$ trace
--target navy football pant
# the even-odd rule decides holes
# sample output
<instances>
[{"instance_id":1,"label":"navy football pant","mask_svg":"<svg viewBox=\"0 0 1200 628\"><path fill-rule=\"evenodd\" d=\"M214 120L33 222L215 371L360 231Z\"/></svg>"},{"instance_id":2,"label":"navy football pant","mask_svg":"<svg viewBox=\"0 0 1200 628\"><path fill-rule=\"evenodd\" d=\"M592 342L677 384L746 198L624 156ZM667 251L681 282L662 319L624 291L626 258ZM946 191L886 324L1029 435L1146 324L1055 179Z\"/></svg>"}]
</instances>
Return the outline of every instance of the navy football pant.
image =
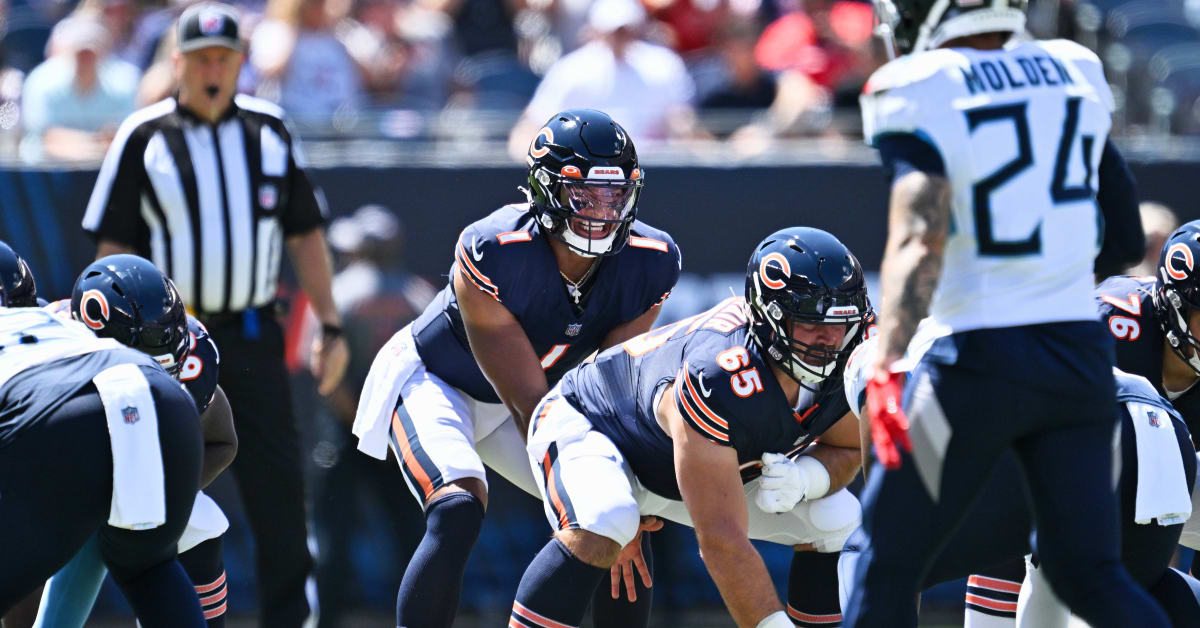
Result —
<instances>
[{"instance_id":1,"label":"navy football pant","mask_svg":"<svg viewBox=\"0 0 1200 628\"><path fill-rule=\"evenodd\" d=\"M92 384L67 401L45 421L21 433L10 445L0 451L0 540L0 609L3 613L68 562L94 533L99 535L101 553L114 579L145 627L205 627L193 585L176 559L176 543L188 520L199 481L203 441L194 402L175 380L157 368L142 368L156 404L165 483L167 523L151 530L131 531L108 526L112 492L112 454L103 406Z\"/></svg>"},{"instance_id":2,"label":"navy football pant","mask_svg":"<svg viewBox=\"0 0 1200 628\"><path fill-rule=\"evenodd\" d=\"M904 455L901 468L889 471L877 466L863 494L866 546L855 570L854 585L846 615L846 626L916 626L917 595L933 561L969 512L1001 456L1012 447L1025 478L1038 531L1034 542L1048 578L1063 601L1093 626L1169 626L1166 616L1143 589L1137 586L1119 563L1118 505L1112 486L1112 450L1116 417L1114 382L1102 366L1112 349L1090 356L1082 351L1062 352L1067 329L1085 324L975 331L945 339L950 352L927 356L911 375L905 395L915 453Z\"/></svg>"}]
</instances>

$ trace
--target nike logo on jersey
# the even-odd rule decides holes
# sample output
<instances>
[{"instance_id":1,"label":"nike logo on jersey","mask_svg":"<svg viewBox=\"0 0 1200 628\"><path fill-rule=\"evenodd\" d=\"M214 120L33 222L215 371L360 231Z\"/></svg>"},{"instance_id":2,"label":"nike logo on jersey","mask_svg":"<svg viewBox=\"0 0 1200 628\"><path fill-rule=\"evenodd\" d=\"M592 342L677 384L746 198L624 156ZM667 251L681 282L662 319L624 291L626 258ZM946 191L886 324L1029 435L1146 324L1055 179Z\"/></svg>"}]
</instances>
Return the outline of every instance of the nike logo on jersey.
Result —
<instances>
[{"instance_id":1,"label":"nike logo on jersey","mask_svg":"<svg viewBox=\"0 0 1200 628\"><path fill-rule=\"evenodd\" d=\"M702 395L706 398L709 398L711 395L711 390L707 389L704 383L703 373L700 373L697 378Z\"/></svg>"},{"instance_id":2,"label":"nike logo on jersey","mask_svg":"<svg viewBox=\"0 0 1200 628\"><path fill-rule=\"evenodd\" d=\"M472 256L476 262L481 261L483 255L478 252L477 248L478 238L474 238L472 242Z\"/></svg>"}]
</instances>

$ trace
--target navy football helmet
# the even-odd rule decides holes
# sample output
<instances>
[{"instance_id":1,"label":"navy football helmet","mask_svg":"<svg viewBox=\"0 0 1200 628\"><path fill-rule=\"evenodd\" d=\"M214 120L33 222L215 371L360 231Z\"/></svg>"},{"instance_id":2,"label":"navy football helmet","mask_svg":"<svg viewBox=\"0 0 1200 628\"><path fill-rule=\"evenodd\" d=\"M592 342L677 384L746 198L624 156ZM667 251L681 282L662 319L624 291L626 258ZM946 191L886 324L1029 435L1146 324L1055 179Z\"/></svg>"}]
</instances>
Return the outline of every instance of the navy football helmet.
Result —
<instances>
[{"instance_id":1,"label":"navy football helmet","mask_svg":"<svg viewBox=\"0 0 1200 628\"><path fill-rule=\"evenodd\" d=\"M587 108L557 113L541 128L530 145L527 156L529 189L525 190L537 219L548 233L566 243L575 252L587 258L616 254L628 240L629 231L636 216L638 200L644 179L632 140L621 126L605 113Z\"/></svg>"},{"instance_id":2,"label":"navy football helmet","mask_svg":"<svg viewBox=\"0 0 1200 628\"><path fill-rule=\"evenodd\" d=\"M73 318L93 330L98 336L112 338L125 345L151 355L172 375L178 374L186 359L190 341L184 303L174 284L149 261L135 255L122 254L104 257L87 267L76 281L71 297L71 313Z\"/></svg>"},{"instance_id":3,"label":"navy football helmet","mask_svg":"<svg viewBox=\"0 0 1200 628\"><path fill-rule=\"evenodd\" d=\"M38 307L35 278L24 259L20 256L7 244L0 240L0 284L4 289L7 295L7 307Z\"/></svg>"},{"instance_id":4,"label":"navy football helmet","mask_svg":"<svg viewBox=\"0 0 1200 628\"><path fill-rule=\"evenodd\" d=\"M851 252L834 236L817 228L792 227L771 234L757 246L748 264L745 288L745 299L750 321L750 335L763 352L806 389L816 391L824 380L838 372L862 338L873 314L861 265ZM839 345L810 344L793 338L796 324L807 325L837 325L845 328Z\"/></svg>"},{"instance_id":5,"label":"navy football helmet","mask_svg":"<svg viewBox=\"0 0 1200 628\"><path fill-rule=\"evenodd\" d=\"M1028 0L1001 0L985 2L969 2L965 0L873 0L878 23L876 32L886 40L891 39L900 55L938 48L948 41L962 37L991 32L1019 33L1025 29Z\"/></svg>"},{"instance_id":6,"label":"navy football helmet","mask_svg":"<svg viewBox=\"0 0 1200 628\"><path fill-rule=\"evenodd\" d=\"M1200 221L1193 221L1183 225L1172 234L1163 245L1157 270L1156 287L1153 300L1159 325L1171 349L1195 371L1200 375L1200 340L1192 334L1189 326L1190 314L1193 310L1200 309L1200 274L1195 267L1196 261L1200 259Z\"/></svg>"}]
</instances>

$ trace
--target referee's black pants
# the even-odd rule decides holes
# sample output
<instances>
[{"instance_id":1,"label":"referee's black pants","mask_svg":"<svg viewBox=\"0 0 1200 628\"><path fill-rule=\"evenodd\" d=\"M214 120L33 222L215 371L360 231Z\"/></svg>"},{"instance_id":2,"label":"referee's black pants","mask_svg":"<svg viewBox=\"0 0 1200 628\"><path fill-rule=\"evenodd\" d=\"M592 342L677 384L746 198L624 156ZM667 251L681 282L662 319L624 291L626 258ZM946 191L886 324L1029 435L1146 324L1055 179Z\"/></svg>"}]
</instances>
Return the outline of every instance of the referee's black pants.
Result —
<instances>
[{"instance_id":1,"label":"referee's black pants","mask_svg":"<svg viewBox=\"0 0 1200 628\"><path fill-rule=\"evenodd\" d=\"M201 317L218 346L221 358L219 382L229 400L238 437L238 453L231 466L255 541L261 626L272 628L300 627L310 613L305 587L313 562L307 546L305 495L299 436L292 408L288 376L285 368L283 330L269 308L258 310L257 339L241 315L209 319Z\"/></svg>"}]
</instances>

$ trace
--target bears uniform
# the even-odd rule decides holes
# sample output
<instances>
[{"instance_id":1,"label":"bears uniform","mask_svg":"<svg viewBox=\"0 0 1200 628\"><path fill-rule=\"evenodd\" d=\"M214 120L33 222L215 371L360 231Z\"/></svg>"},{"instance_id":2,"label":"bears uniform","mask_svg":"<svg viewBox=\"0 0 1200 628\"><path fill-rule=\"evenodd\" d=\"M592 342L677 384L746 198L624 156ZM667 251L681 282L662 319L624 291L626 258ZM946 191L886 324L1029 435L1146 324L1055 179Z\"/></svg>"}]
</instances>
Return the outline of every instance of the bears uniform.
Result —
<instances>
[{"instance_id":1,"label":"bears uniform","mask_svg":"<svg viewBox=\"0 0 1200 628\"><path fill-rule=\"evenodd\" d=\"M764 452L798 453L848 411L839 377L829 377L815 394L803 390L798 410L791 407L755 343L749 340L744 298L733 296L708 311L639 336L598 356L596 361L569 373L558 386L561 398L589 419L595 430L607 436L615 444L639 481L649 490L668 499L681 500L676 479L671 439L657 423L658 394L669 384L677 381L673 400L687 423L706 439L736 449L745 482L757 477L757 465ZM537 436L538 416L531 427L531 442L545 439ZM551 394L541 411L555 403Z\"/></svg>"},{"instance_id":2,"label":"bears uniform","mask_svg":"<svg viewBox=\"0 0 1200 628\"><path fill-rule=\"evenodd\" d=\"M751 505L745 507L746 537L794 545L811 544L818 550L794 552L787 612L752 608L760 627L837 623L836 555L861 514L856 499L830 479L834 472L815 456L799 454L848 414L839 371L872 317L861 268L851 253L829 233L799 226L771 234L755 249L747 268L745 296L726 299L711 310L634 337L570 372L545 396L533 415L527 447L530 464L538 478L548 521L558 532L525 571L510 617L510 626L576 626L583 615L589 585L607 574L607 566L576 555L571 543L625 546L637 536L641 515L656 515L696 527L703 551L712 537L710 512L700 511L696 468L675 468L679 450L712 452L731 447L720 467L705 467L708 474L739 474ZM796 488L790 497L775 500L777 461L767 453L791 455ZM848 480L847 464L857 464L857 456L839 463L838 483ZM847 447L841 430L827 438L830 448ZM754 588L769 576L761 567L746 580ZM701 439L672 439L677 429L696 433ZM691 486L687 505L681 487ZM722 487L717 499L730 499ZM741 507L721 502L717 508Z\"/></svg>"},{"instance_id":3,"label":"bears uniform","mask_svg":"<svg viewBox=\"0 0 1200 628\"><path fill-rule=\"evenodd\" d=\"M580 310L574 309L540 224L521 206L509 205L465 228L456 244L451 276L459 271L512 312L529 339L551 384L598 348L606 335L616 326L639 317L667 297L680 273L680 253L669 235L636 220L627 246L618 254L598 261L590 291ZM410 489L421 502L446 483L464 477L485 478L479 455L465 451L509 422L509 412L502 404L472 355L452 284L446 286L416 321L402 330L382 349L365 386L355 427L361 450L382 460L388 437L402 462ZM471 431L468 443L455 434L424 433L424 426L412 424L413 398L400 390L410 379L435 378L440 385L461 392L461 402L475 419L456 428ZM531 493L538 490L526 476L523 455L515 466L493 458L501 474ZM385 420L375 423L392 432L370 431L370 419L379 417L370 407L387 405ZM520 434L502 435L518 447ZM389 371L380 383L384 365Z\"/></svg>"},{"instance_id":4,"label":"bears uniform","mask_svg":"<svg viewBox=\"0 0 1200 628\"><path fill-rule=\"evenodd\" d=\"M210 628L222 627L227 606L220 538L228 528L228 521L218 505L202 491L197 491L191 514L177 545L180 560L203 602L204 617ZM87 619L107 572L101 557L98 537L93 537L62 570L47 582L38 613L38 626L45 628L63 628L82 625ZM199 414L203 415L212 403L218 385L219 354L214 341L200 322L180 308L171 308L174 317L186 317L187 343L185 353L178 356L158 355L151 358L161 366L179 364L173 373L191 397ZM111 307L120 307L153 316L153 307L145 305L161 295L150 292L151 287L166 286L163 277L145 260L131 256L103 259L100 265L112 269L118 289L104 288L101 292ZM64 299L47 305L44 310L56 316L71 320L71 299ZM124 324L113 320L105 320L108 324L92 331L103 337L126 337L114 331Z\"/></svg>"},{"instance_id":5,"label":"bears uniform","mask_svg":"<svg viewBox=\"0 0 1200 628\"><path fill-rule=\"evenodd\" d=\"M600 260L582 311L577 311L562 284L555 260L538 223L524 205L508 205L464 229L456 245L451 277L461 269L474 285L503 304L516 316L540 360L549 382L554 382L597 349L608 332L621 323L633 320L668 297L681 269L680 252L668 234L635 220L626 248L617 255ZM416 349L427 369L479 401L489 403L501 402L472 356L452 285L447 285L412 326Z\"/></svg>"},{"instance_id":6,"label":"bears uniform","mask_svg":"<svg viewBox=\"0 0 1200 628\"><path fill-rule=\"evenodd\" d=\"M139 618L148 625L203 626L203 615L191 584L174 558L175 546L191 511L200 470L201 435L193 401L149 356L95 336L83 326L38 309L0 309L0 465L0 489L6 498L0 504L0 530L9 541L0 551L3 564L22 567L0 571L0 615L60 567L98 530L103 557ZM154 452L149 458L137 453Z\"/></svg>"},{"instance_id":7,"label":"bears uniform","mask_svg":"<svg viewBox=\"0 0 1200 628\"><path fill-rule=\"evenodd\" d=\"M1114 338L1117 357L1117 367L1127 372L1139 374L1153 384L1158 393L1169 399L1172 405L1182 416L1192 434L1200 433L1200 388L1193 386L1182 392L1166 391L1162 384L1164 351L1166 344L1153 300L1157 283L1154 277L1117 276L1108 278L1095 289L1095 297L1100 313L1100 318Z\"/></svg>"},{"instance_id":8,"label":"bears uniform","mask_svg":"<svg viewBox=\"0 0 1200 628\"><path fill-rule=\"evenodd\" d=\"M220 359L218 350L214 341L205 328L196 318L189 314L187 318L188 323L189 343L188 356L185 360L178 377L195 401L199 413L203 414L211 404L218 384L218 374Z\"/></svg>"},{"instance_id":9,"label":"bears uniform","mask_svg":"<svg viewBox=\"0 0 1200 628\"><path fill-rule=\"evenodd\" d=\"M353 427L361 451L383 460L389 445L395 453L410 491L426 511L426 532L404 575L397 599L397 625L448 628L452 625L467 558L482 526L486 481L484 464L534 496L538 490L525 454L524 437L500 396L507 385L491 386L471 349L457 291L467 289L485 316L511 316L519 326L511 340L529 345L549 385L601 347L614 330L621 330L622 340L649 328L657 306L670 293L680 273L680 253L668 235L636 220L637 202L644 180L631 138L609 115L593 110L572 110L558 113L539 131L526 156L529 167L527 203L506 206L467 226L456 241L449 283L415 322L401 330L379 351L366 380ZM523 358L514 373L534 375L537 365ZM518 401L522 415L530 412L531 394ZM455 481L462 490L438 491ZM521 382L536 387L541 394L541 381Z\"/></svg>"}]
</instances>

